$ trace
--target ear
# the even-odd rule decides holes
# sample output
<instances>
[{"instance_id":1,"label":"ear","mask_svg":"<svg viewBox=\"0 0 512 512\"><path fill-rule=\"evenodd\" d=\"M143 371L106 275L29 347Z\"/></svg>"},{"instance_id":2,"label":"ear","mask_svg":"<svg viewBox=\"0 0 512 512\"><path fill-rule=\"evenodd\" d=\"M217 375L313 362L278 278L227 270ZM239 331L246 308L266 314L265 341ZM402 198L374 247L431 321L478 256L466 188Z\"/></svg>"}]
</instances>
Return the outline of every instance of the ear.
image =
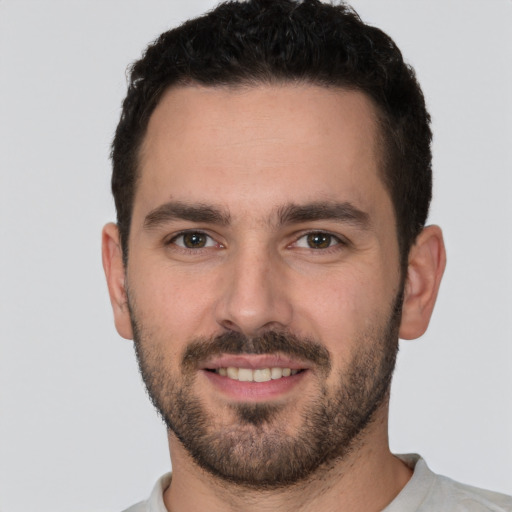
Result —
<instances>
[{"instance_id":1,"label":"ear","mask_svg":"<svg viewBox=\"0 0 512 512\"><path fill-rule=\"evenodd\" d=\"M125 270L118 228L115 224L109 223L103 228L102 235L102 260L114 316L115 325L118 332L123 338L132 339L133 336L127 298L125 279Z\"/></svg>"},{"instance_id":2,"label":"ear","mask_svg":"<svg viewBox=\"0 0 512 512\"><path fill-rule=\"evenodd\" d=\"M423 228L409 254L407 274L399 335L401 339L414 339L420 337L427 329L432 313L446 263L446 253L441 229L434 225Z\"/></svg>"}]
</instances>

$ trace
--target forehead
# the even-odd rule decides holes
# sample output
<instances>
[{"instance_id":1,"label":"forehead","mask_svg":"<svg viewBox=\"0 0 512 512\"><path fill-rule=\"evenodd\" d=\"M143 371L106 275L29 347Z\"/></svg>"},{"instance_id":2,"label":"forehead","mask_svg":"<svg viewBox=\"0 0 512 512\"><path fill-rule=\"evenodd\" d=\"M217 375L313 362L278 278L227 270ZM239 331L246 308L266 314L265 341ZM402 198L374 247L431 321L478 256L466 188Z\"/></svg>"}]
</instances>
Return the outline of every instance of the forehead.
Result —
<instances>
[{"instance_id":1,"label":"forehead","mask_svg":"<svg viewBox=\"0 0 512 512\"><path fill-rule=\"evenodd\" d=\"M374 195L387 196L380 179L380 165L376 109L370 99L361 92L319 86L287 84L229 88L190 86L170 89L165 94L151 117L140 155L140 173L136 195L134 217L139 209L146 210L173 199L222 205L232 209L254 206L254 211L293 202L350 200L371 210Z\"/></svg>"}]
</instances>

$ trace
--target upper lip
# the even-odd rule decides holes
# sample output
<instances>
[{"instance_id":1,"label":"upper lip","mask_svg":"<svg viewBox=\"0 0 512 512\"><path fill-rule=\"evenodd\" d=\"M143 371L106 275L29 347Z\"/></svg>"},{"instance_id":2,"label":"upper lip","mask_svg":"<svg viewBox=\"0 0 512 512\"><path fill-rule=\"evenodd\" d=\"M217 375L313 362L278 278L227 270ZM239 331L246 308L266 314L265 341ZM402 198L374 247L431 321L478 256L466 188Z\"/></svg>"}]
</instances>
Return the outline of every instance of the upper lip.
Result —
<instances>
[{"instance_id":1,"label":"upper lip","mask_svg":"<svg viewBox=\"0 0 512 512\"><path fill-rule=\"evenodd\" d=\"M292 359L284 355L278 354L243 354L239 355L223 354L210 359L201 365L201 369L208 369L212 370L220 368L234 367L239 368L258 369L278 367L281 368L289 368L293 370L302 370L307 369L311 366L303 361Z\"/></svg>"}]
</instances>

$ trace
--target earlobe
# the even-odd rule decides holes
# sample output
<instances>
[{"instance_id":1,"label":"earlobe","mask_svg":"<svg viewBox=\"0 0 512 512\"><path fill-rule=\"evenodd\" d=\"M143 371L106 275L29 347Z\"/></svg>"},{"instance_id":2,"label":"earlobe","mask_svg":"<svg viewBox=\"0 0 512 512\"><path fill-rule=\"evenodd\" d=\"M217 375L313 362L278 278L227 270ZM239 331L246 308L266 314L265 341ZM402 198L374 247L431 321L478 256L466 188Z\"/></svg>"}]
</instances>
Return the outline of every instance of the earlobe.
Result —
<instances>
[{"instance_id":1,"label":"earlobe","mask_svg":"<svg viewBox=\"0 0 512 512\"><path fill-rule=\"evenodd\" d=\"M120 241L118 227L113 223L109 223L103 228L102 235L102 260L112 306L114 315L115 325L118 332L123 338L129 339L133 338L125 284L125 269Z\"/></svg>"},{"instance_id":2,"label":"earlobe","mask_svg":"<svg viewBox=\"0 0 512 512\"><path fill-rule=\"evenodd\" d=\"M435 225L424 228L418 236L409 254L407 275L399 336L403 339L415 339L422 335L428 327L437 296L446 263L446 253L441 229Z\"/></svg>"}]
</instances>

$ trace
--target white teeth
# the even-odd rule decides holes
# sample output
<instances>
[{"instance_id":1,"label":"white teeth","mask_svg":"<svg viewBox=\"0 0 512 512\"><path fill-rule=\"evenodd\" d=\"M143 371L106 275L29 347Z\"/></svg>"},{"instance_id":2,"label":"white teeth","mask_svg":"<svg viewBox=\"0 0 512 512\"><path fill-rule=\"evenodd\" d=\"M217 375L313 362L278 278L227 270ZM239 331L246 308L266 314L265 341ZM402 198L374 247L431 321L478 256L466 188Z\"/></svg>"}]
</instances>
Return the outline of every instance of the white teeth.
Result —
<instances>
[{"instance_id":1,"label":"white teeth","mask_svg":"<svg viewBox=\"0 0 512 512\"><path fill-rule=\"evenodd\" d=\"M266 382L271 380L271 372L269 368L264 368L266 369L257 369L253 371L253 378L255 382Z\"/></svg>"},{"instance_id":2,"label":"white teeth","mask_svg":"<svg viewBox=\"0 0 512 512\"><path fill-rule=\"evenodd\" d=\"M283 369L278 367L273 367L275 368L271 368L271 378L275 380L281 378L283 375Z\"/></svg>"},{"instance_id":3,"label":"white teeth","mask_svg":"<svg viewBox=\"0 0 512 512\"><path fill-rule=\"evenodd\" d=\"M271 380L275 380L297 374L300 371L295 369L277 367L257 369L254 370L246 368L226 367L228 368L219 368L214 371L219 374L219 375L243 382L266 382Z\"/></svg>"},{"instance_id":4,"label":"white teeth","mask_svg":"<svg viewBox=\"0 0 512 512\"><path fill-rule=\"evenodd\" d=\"M238 371L238 380L244 382L249 382L254 380L253 377L253 372L251 369L239 368Z\"/></svg>"},{"instance_id":5,"label":"white teeth","mask_svg":"<svg viewBox=\"0 0 512 512\"><path fill-rule=\"evenodd\" d=\"M239 372L238 368L232 367L228 367L227 370L227 376L232 379L238 380L238 376Z\"/></svg>"}]
</instances>

